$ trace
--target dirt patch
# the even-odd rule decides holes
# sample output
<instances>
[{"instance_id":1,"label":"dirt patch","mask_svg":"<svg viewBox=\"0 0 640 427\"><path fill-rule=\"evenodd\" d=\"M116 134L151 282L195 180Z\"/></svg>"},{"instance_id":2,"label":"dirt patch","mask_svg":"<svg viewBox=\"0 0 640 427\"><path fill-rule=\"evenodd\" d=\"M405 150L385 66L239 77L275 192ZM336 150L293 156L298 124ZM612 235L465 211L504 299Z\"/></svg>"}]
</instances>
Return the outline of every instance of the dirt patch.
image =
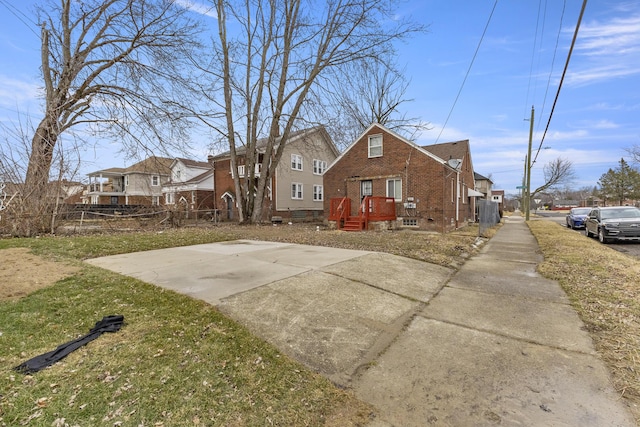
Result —
<instances>
[{"instance_id":1,"label":"dirt patch","mask_svg":"<svg viewBox=\"0 0 640 427\"><path fill-rule=\"evenodd\" d=\"M29 294L37 290L51 285L57 281L76 273L80 268L61 263L47 260L38 256L34 255L26 248L10 248L0 250L0 281L2 285L0 288L0 301L10 300L19 298Z\"/></svg>"}]
</instances>

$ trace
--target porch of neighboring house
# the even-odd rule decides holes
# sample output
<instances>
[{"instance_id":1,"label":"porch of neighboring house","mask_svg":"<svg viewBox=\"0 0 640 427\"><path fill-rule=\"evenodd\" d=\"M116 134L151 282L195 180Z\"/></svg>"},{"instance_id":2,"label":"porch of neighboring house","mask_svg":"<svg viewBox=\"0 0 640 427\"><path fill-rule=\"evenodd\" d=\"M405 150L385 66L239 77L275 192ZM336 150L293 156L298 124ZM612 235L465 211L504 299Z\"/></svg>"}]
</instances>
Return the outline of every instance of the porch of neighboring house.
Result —
<instances>
[{"instance_id":1,"label":"porch of neighboring house","mask_svg":"<svg viewBox=\"0 0 640 427\"><path fill-rule=\"evenodd\" d=\"M336 229L347 231L362 231L367 230L376 223L383 223L397 220L395 198L387 197L365 196L356 211L352 211L352 203L351 199L347 197L330 199L330 209L328 221L335 222Z\"/></svg>"}]
</instances>

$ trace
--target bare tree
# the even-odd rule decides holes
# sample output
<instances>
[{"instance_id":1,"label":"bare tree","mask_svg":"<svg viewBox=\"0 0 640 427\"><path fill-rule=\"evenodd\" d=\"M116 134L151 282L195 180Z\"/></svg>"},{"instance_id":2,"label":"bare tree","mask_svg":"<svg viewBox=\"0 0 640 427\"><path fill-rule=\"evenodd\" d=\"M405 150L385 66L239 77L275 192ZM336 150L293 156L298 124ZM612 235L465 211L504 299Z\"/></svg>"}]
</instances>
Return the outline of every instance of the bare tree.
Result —
<instances>
[{"instance_id":1,"label":"bare tree","mask_svg":"<svg viewBox=\"0 0 640 427\"><path fill-rule=\"evenodd\" d=\"M631 156L631 159L633 163L640 164L640 145L636 144L635 144L631 147L626 149L627 153Z\"/></svg>"},{"instance_id":2,"label":"bare tree","mask_svg":"<svg viewBox=\"0 0 640 427\"><path fill-rule=\"evenodd\" d=\"M575 178L575 174L572 162L566 159L558 158L546 164L545 164L543 168L544 184L534 190L530 195L530 199L535 198L535 195L550 189L553 189L572 182Z\"/></svg>"},{"instance_id":3,"label":"bare tree","mask_svg":"<svg viewBox=\"0 0 640 427\"><path fill-rule=\"evenodd\" d=\"M409 116L401 110L403 105L414 100L405 97L410 82L404 77L403 71L396 68L391 59L383 58L377 60L366 60L357 61L339 69L337 74L329 83L329 89L324 91L329 100L330 108L321 108L332 116L326 118L334 135L336 135L336 146L343 148L352 142L368 127L373 123L379 123L410 140L416 140L423 131L430 129L429 124L419 118Z\"/></svg>"},{"instance_id":4,"label":"bare tree","mask_svg":"<svg viewBox=\"0 0 640 427\"><path fill-rule=\"evenodd\" d=\"M52 178L51 182L47 182L38 199L30 203L24 203L25 197L29 197L32 193L23 183L30 155L31 141L26 126L21 123L13 128L7 125L0 125L5 137L0 143L0 182L4 183L4 202L1 210L5 211L5 219L0 218L0 233L12 235L29 235L24 231L28 225L37 226L38 231L44 231L48 225L53 233L56 226L56 214L60 205L61 185L63 180L74 181L79 170L80 154L76 145L72 143L65 148L61 144L57 144L52 153L52 160L49 174Z\"/></svg>"},{"instance_id":5,"label":"bare tree","mask_svg":"<svg viewBox=\"0 0 640 427\"><path fill-rule=\"evenodd\" d=\"M305 0L268 0L263 1L243 0L216 0L219 43L215 44L213 66L220 65L214 76L222 79L224 102L220 107L225 113L224 122L213 126L224 136L230 149L232 170L237 170L237 146L243 145L246 150L246 178L234 173L236 199L241 223L261 221L262 206L269 182L281 157L288 137L301 123L301 112L306 111L312 91L320 88L319 81L327 76L330 71L357 61L390 56L393 51L392 43L422 29L419 25L394 19L392 2L385 0L375 0L312 2ZM256 141L262 137L266 138L260 176L254 176L255 166L259 160L256 154ZM229 20L240 27L239 32L229 33Z\"/></svg>"},{"instance_id":6,"label":"bare tree","mask_svg":"<svg viewBox=\"0 0 640 427\"><path fill-rule=\"evenodd\" d=\"M40 211L38 204L44 201L55 149L64 134L83 125L88 134L100 134L117 138L128 151L163 149L181 146L187 140L180 123L184 111L180 108L185 91L176 89L185 82L181 59L188 58L187 51L197 45L197 24L186 17L187 10L169 1L132 0L90 0L86 1L60 0L56 5L52 1L47 9L39 8L39 14L42 18L41 41L41 68L44 86L44 115L33 134L22 200L26 213ZM41 230L43 221L30 215L35 221L26 221L20 234L29 235Z\"/></svg>"}]
</instances>

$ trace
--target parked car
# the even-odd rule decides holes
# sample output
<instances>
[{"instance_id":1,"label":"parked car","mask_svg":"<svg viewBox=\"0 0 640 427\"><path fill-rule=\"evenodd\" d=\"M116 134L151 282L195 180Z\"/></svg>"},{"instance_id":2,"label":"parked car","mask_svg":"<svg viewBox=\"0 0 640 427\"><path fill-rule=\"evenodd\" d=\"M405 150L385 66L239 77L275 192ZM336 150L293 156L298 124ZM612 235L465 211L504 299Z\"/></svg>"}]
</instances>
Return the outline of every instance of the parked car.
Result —
<instances>
[{"instance_id":1,"label":"parked car","mask_svg":"<svg viewBox=\"0 0 640 427\"><path fill-rule=\"evenodd\" d=\"M568 228L575 229L580 228L584 228L586 219L592 208L586 207L581 207L579 208L572 208L566 217L566 223Z\"/></svg>"},{"instance_id":2,"label":"parked car","mask_svg":"<svg viewBox=\"0 0 640 427\"><path fill-rule=\"evenodd\" d=\"M616 206L612 207L596 207L591 210L586 221L585 228L585 233L587 237L598 236L601 243L608 243L615 240L640 240L640 209L628 206Z\"/></svg>"}]
</instances>

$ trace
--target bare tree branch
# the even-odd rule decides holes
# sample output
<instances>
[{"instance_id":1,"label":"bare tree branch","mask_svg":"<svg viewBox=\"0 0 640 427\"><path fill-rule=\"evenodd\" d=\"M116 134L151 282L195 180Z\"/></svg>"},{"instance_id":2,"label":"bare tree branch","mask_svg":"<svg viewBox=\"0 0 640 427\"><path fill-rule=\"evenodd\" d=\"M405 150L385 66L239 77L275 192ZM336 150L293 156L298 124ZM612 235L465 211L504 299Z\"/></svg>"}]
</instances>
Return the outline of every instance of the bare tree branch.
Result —
<instances>
[{"instance_id":1,"label":"bare tree branch","mask_svg":"<svg viewBox=\"0 0 640 427\"><path fill-rule=\"evenodd\" d=\"M566 159L558 158L546 164L543 168L544 180L544 184L537 188L530 194L530 198L534 198L536 194L543 192L550 189L570 183L575 179L575 174L572 162Z\"/></svg>"},{"instance_id":2,"label":"bare tree branch","mask_svg":"<svg viewBox=\"0 0 640 427\"><path fill-rule=\"evenodd\" d=\"M242 143L246 149L246 178L234 174L236 194L241 222L256 222L261 220L263 199L269 183L282 156L286 142L291 132L299 128L302 121L300 114L309 104L314 90L321 90L318 80L335 69L366 58L375 58L393 52L393 42L404 39L424 28L418 24L394 19L394 5L386 0L332 1L319 3L302 0L271 0L259 2L248 0L216 0L219 44L214 44L213 59L207 64L216 68L208 70L201 66L213 79L222 78L225 116L224 125L212 121L211 126L222 131L228 142L234 171L237 164L235 147ZM268 138L262 153L262 171L259 177L254 176L256 158L256 142L261 137ZM229 18L238 24L241 30L231 36L228 31ZM215 92L202 90L215 98ZM211 88L217 87L215 83L210 83ZM316 10L320 4L324 10Z\"/></svg>"},{"instance_id":3,"label":"bare tree branch","mask_svg":"<svg viewBox=\"0 0 640 427\"><path fill-rule=\"evenodd\" d=\"M45 112L33 135L24 188L36 194L44 190L48 182L55 149L62 134L79 125L88 125L93 133L118 138L126 149L135 153L140 148L167 152L170 148L181 150L188 142L185 119L190 113L181 107L193 101L193 95L189 93L188 74L184 68L186 59L193 56L190 51L198 47L199 24L187 16L187 11L170 1L134 0L90 0L79 2L72 0L61 0L57 3L50 2L47 8L39 8L42 23L41 66L44 88ZM35 230L25 230L26 235Z\"/></svg>"}]
</instances>

